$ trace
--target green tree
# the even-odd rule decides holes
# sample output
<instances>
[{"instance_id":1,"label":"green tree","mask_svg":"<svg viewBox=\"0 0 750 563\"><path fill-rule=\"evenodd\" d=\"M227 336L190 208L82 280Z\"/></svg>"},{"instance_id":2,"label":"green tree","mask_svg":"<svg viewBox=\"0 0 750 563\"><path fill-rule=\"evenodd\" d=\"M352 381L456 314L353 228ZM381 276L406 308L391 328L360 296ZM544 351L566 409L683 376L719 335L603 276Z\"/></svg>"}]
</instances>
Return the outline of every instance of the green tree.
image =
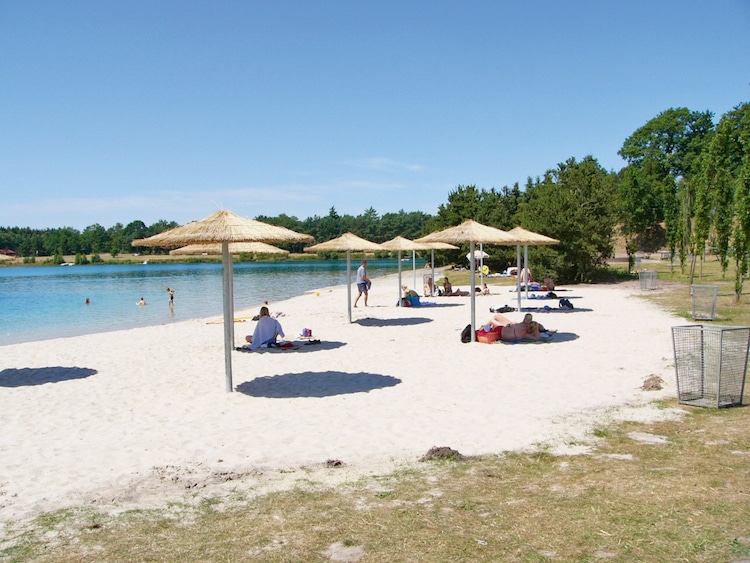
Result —
<instances>
[{"instance_id":1,"label":"green tree","mask_svg":"<svg viewBox=\"0 0 750 563\"><path fill-rule=\"evenodd\" d=\"M334 206L329 209L329 214L325 217L321 219L318 228L317 237L319 241L325 241L336 238L345 232L342 228L342 221Z\"/></svg>"},{"instance_id":2,"label":"green tree","mask_svg":"<svg viewBox=\"0 0 750 563\"><path fill-rule=\"evenodd\" d=\"M654 186L654 177L642 169L634 166L627 166L619 173L619 203L617 207L620 214L618 220L620 231L624 238L629 259L629 269L633 267L635 253L639 251L652 252L661 247L664 241L663 229L661 225L663 218L662 189Z\"/></svg>"},{"instance_id":3,"label":"green tree","mask_svg":"<svg viewBox=\"0 0 750 563\"><path fill-rule=\"evenodd\" d=\"M464 186L460 185L448 194L448 203L439 205L437 216L432 219L427 226L430 232L461 224L465 220L470 219L477 220L481 204L481 191L474 185Z\"/></svg>"},{"instance_id":4,"label":"green tree","mask_svg":"<svg viewBox=\"0 0 750 563\"><path fill-rule=\"evenodd\" d=\"M114 258L124 250L124 235L123 237L124 228L122 224L118 222L114 226L107 230L108 248L110 255Z\"/></svg>"},{"instance_id":5,"label":"green tree","mask_svg":"<svg viewBox=\"0 0 750 563\"><path fill-rule=\"evenodd\" d=\"M80 247L81 252L86 254L103 252L109 245L109 238L106 229L98 223L85 228L81 234L80 239L81 242Z\"/></svg>"},{"instance_id":6,"label":"green tree","mask_svg":"<svg viewBox=\"0 0 750 563\"><path fill-rule=\"evenodd\" d=\"M748 254L750 250L750 104L743 103L724 115L717 126L702 160L696 195L694 245L702 250L713 232L723 271L728 268L728 255L733 254L736 266L735 283L735 300L739 301L748 267Z\"/></svg>"},{"instance_id":7,"label":"green tree","mask_svg":"<svg viewBox=\"0 0 750 563\"><path fill-rule=\"evenodd\" d=\"M379 228L380 224L380 219L377 212L373 207L369 207L364 213L356 217L353 231L359 236L367 240L373 241L377 240L380 236Z\"/></svg>"},{"instance_id":8,"label":"green tree","mask_svg":"<svg viewBox=\"0 0 750 563\"><path fill-rule=\"evenodd\" d=\"M648 198L652 202L661 202L662 210L653 214L654 218L663 216L666 227L666 238L673 256L678 249L683 258L689 243L690 219L692 212L694 178L700 170L700 156L705 146L705 138L713 128L712 113L691 111L686 108L670 108L652 119L629 136L618 153L632 166L643 170L640 187L648 187L661 190L661 194L653 194Z\"/></svg>"},{"instance_id":9,"label":"green tree","mask_svg":"<svg viewBox=\"0 0 750 563\"><path fill-rule=\"evenodd\" d=\"M530 248L534 261L547 271L554 273L561 282L588 282L592 280L596 269L604 264L606 259L613 254L613 238L617 215L615 203L617 195L617 176L604 170L592 156L586 156L580 163L572 158L546 173L542 180L537 180L527 187L528 200L521 204L517 217L522 227L559 239L561 244L550 247Z\"/></svg>"}]
</instances>

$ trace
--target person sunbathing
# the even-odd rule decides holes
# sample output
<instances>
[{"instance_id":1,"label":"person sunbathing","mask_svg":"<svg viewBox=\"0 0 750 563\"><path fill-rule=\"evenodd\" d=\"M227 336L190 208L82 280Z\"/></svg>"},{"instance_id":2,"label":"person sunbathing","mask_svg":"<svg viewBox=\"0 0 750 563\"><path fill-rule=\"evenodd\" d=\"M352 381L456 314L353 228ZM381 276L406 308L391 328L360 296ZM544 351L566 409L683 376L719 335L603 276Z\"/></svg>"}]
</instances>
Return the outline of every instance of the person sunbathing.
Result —
<instances>
[{"instance_id":1,"label":"person sunbathing","mask_svg":"<svg viewBox=\"0 0 750 563\"><path fill-rule=\"evenodd\" d=\"M523 339L530 339L539 340L542 338L539 324L532 320L532 316L528 314L525 316L523 321L519 323L515 323L500 313L496 313L487 323L492 330L500 333L499 338L504 341L511 341Z\"/></svg>"},{"instance_id":2,"label":"person sunbathing","mask_svg":"<svg viewBox=\"0 0 750 563\"><path fill-rule=\"evenodd\" d=\"M446 276L443 281L443 295L448 296L463 296L468 295L470 293L459 290L460 289L453 290L452 285Z\"/></svg>"},{"instance_id":3,"label":"person sunbathing","mask_svg":"<svg viewBox=\"0 0 750 563\"><path fill-rule=\"evenodd\" d=\"M434 291L433 288L433 282L431 277L428 277L424 285L424 295L425 297L429 297L433 296Z\"/></svg>"}]
</instances>

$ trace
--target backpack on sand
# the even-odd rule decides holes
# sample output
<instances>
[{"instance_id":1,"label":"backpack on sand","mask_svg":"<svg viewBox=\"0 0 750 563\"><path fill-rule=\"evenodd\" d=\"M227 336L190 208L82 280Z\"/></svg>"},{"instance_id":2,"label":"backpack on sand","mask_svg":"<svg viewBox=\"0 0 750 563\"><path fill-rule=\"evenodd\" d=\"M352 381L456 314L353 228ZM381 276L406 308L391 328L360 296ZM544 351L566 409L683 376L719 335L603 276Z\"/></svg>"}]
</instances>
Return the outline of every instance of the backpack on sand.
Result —
<instances>
[{"instance_id":1,"label":"backpack on sand","mask_svg":"<svg viewBox=\"0 0 750 563\"><path fill-rule=\"evenodd\" d=\"M573 309L574 307L572 303L566 298L561 298L559 301L559 308L564 309Z\"/></svg>"},{"instance_id":2,"label":"backpack on sand","mask_svg":"<svg viewBox=\"0 0 750 563\"><path fill-rule=\"evenodd\" d=\"M463 330L461 334L461 342L463 343L467 343L471 342L471 328L472 330L471 324L468 324Z\"/></svg>"}]
</instances>

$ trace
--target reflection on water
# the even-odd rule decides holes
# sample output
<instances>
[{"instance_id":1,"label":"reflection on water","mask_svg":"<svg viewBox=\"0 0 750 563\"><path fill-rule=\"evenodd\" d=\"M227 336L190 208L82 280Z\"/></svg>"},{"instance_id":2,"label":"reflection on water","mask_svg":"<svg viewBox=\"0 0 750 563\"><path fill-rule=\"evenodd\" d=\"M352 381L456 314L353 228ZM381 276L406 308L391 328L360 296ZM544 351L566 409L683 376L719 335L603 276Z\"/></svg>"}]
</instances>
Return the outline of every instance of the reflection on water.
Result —
<instances>
[{"instance_id":1,"label":"reflection on water","mask_svg":"<svg viewBox=\"0 0 750 563\"><path fill-rule=\"evenodd\" d=\"M0 345L138 327L222 314L222 272L220 264L137 264L133 265L103 265L10 267L0 268ZM306 261L302 262L243 263L234 265L234 296L235 310L257 307L266 299L271 303L299 295L317 288L346 284L346 261ZM398 266L396 260L368 260L368 272L372 278L396 271ZM167 286L175 290L174 307L170 307ZM136 305L142 296L146 302L145 306ZM352 262L352 277L358 264Z\"/></svg>"}]
</instances>

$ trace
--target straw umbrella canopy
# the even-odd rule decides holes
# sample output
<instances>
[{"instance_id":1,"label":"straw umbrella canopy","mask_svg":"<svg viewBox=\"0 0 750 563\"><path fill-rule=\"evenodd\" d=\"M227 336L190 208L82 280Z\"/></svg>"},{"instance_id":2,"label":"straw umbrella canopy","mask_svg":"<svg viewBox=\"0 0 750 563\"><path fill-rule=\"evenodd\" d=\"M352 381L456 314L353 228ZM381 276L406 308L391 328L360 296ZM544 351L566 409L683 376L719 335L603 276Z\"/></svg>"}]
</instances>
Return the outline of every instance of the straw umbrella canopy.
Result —
<instances>
[{"instance_id":1,"label":"straw umbrella canopy","mask_svg":"<svg viewBox=\"0 0 750 563\"><path fill-rule=\"evenodd\" d=\"M459 225L447 228L418 239L414 242L444 242L452 244L470 242L470 254L474 256L475 248L475 243L502 245L515 244L515 239L505 231L470 220L466 220ZM476 324L475 305L476 297L474 289L475 285L475 262L471 260L471 288L470 292L471 312L471 341L475 342L475 328Z\"/></svg>"},{"instance_id":2,"label":"straw umbrella canopy","mask_svg":"<svg viewBox=\"0 0 750 563\"><path fill-rule=\"evenodd\" d=\"M401 236L395 236L397 237L380 244L385 248L392 251L398 251L398 297L397 304L400 305L402 282L402 274L401 251L409 251L424 250L428 248L426 245L420 244Z\"/></svg>"},{"instance_id":3,"label":"straw umbrella canopy","mask_svg":"<svg viewBox=\"0 0 750 563\"><path fill-rule=\"evenodd\" d=\"M231 357L234 341L233 263L229 249L229 243L244 242L304 242L312 240L312 236L303 234L281 227L241 217L227 210L220 210L205 218L158 234L144 239L137 239L132 242L132 246L163 246L168 247L193 244L220 243L222 250L223 293L226 392L233 392L232 377L232 362Z\"/></svg>"},{"instance_id":4,"label":"straw umbrella canopy","mask_svg":"<svg viewBox=\"0 0 750 563\"><path fill-rule=\"evenodd\" d=\"M263 242L249 242L239 243L229 243L229 254L288 254L288 251ZM222 255L222 247L221 243L210 243L208 244L197 244L189 245L169 251L170 255Z\"/></svg>"},{"instance_id":5,"label":"straw umbrella canopy","mask_svg":"<svg viewBox=\"0 0 750 563\"><path fill-rule=\"evenodd\" d=\"M528 246L551 245L559 244L559 240L517 226L508 232L511 235L516 239L517 253L517 295L518 309L521 310L521 293L520 289L521 267L521 245L524 245L524 270L528 269ZM528 297L529 280L527 279L525 284L526 296Z\"/></svg>"},{"instance_id":6,"label":"straw umbrella canopy","mask_svg":"<svg viewBox=\"0 0 750 563\"><path fill-rule=\"evenodd\" d=\"M348 310L349 322L352 323L351 302L351 252L354 251L372 252L385 249L380 244L374 243L357 236L350 232L348 232L336 238L305 248L304 251L309 252L345 251L347 263L347 278L348 282L347 289Z\"/></svg>"}]
</instances>

